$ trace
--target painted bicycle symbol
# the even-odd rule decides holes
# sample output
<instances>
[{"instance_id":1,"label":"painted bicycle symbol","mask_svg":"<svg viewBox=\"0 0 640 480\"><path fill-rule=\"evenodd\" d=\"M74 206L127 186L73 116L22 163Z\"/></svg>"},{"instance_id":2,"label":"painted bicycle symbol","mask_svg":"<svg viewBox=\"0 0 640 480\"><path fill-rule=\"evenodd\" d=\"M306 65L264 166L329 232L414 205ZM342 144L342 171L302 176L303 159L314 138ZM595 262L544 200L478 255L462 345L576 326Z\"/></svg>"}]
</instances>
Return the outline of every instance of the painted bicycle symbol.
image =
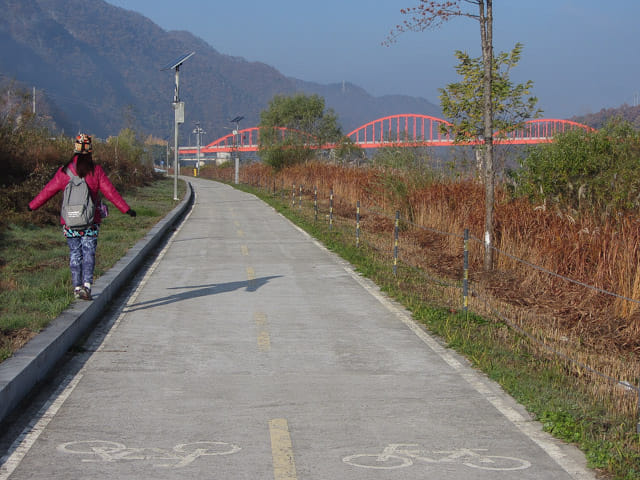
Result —
<instances>
[{"instance_id":1,"label":"painted bicycle symbol","mask_svg":"<svg viewBox=\"0 0 640 480\"><path fill-rule=\"evenodd\" d=\"M380 454L355 454L343 458L343 462L357 467L375 469L394 469L412 466L415 460L431 464L458 463L467 467L486 470L520 470L528 468L532 465L529 461L512 457L488 455L480 452L486 452L486 449L472 449L462 448L454 450L438 451L431 451L421 450L417 444L389 444Z\"/></svg>"},{"instance_id":2,"label":"painted bicycle symbol","mask_svg":"<svg viewBox=\"0 0 640 480\"><path fill-rule=\"evenodd\" d=\"M98 440L68 442L58 445L57 450L64 453L85 456L81 461L88 462L147 461L153 461L155 467L181 468L190 464L198 458L204 456L213 456L234 454L241 450L239 446L224 442L207 441L179 444L171 449L153 448L130 448L119 442Z\"/></svg>"}]
</instances>

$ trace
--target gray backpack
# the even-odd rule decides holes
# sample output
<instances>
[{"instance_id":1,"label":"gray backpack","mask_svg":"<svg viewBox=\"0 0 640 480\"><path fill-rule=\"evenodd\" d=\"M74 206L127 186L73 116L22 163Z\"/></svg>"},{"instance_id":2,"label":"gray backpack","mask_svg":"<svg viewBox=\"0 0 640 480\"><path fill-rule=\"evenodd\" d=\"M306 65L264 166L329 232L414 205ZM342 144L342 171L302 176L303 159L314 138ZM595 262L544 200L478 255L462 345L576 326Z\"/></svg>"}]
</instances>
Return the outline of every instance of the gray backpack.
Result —
<instances>
[{"instance_id":1,"label":"gray backpack","mask_svg":"<svg viewBox=\"0 0 640 480\"><path fill-rule=\"evenodd\" d=\"M86 228L94 223L95 205L89 188L84 178L80 178L68 169L65 171L69 175L70 179L64 190L61 211L61 215L66 225L71 228L78 229Z\"/></svg>"}]
</instances>

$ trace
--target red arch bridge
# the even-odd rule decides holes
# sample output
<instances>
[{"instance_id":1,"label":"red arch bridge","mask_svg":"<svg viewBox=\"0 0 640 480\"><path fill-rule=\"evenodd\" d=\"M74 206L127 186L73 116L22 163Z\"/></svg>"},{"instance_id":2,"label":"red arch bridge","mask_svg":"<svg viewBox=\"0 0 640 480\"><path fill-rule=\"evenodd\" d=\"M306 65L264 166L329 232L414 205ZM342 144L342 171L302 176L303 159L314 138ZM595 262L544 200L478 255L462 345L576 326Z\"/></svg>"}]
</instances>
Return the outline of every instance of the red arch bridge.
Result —
<instances>
[{"instance_id":1,"label":"red arch bridge","mask_svg":"<svg viewBox=\"0 0 640 480\"><path fill-rule=\"evenodd\" d=\"M433 116L414 114L400 114L380 118L359 127L346 136L355 144L362 148L380 148L392 146L405 147L416 147L420 146L435 147L480 144L478 140L455 144L453 138L446 131L452 126L450 122ZM504 135L497 131L494 136L494 144L518 145L548 143L552 142L555 134L577 129L592 131L591 127L568 120L552 119L536 119L524 122L520 127ZM258 152L260 127L251 127L226 135L200 148L201 155L206 156L220 152ZM301 132L280 127L275 130L283 139L290 135L306 135ZM180 147L181 156L197 155L197 147ZM315 148L328 149L334 148L336 144L328 144ZM315 143L310 135L310 143Z\"/></svg>"}]
</instances>

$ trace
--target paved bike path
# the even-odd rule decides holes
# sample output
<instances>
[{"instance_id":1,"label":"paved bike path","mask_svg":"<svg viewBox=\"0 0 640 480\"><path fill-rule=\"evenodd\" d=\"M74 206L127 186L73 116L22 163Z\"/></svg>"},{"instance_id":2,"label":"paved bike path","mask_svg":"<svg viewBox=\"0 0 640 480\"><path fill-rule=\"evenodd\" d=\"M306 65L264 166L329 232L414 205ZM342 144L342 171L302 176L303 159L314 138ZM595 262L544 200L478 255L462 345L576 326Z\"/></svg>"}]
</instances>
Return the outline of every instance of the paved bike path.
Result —
<instances>
[{"instance_id":1,"label":"paved bike path","mask_svg":"<svg viewBox=\"0 0 640 480\"><path fill-rule=\"evenodd\" d=\"M61 386L38 423L28 433L0 473L0 479L140 478L167 479L408 479L577 479L596 478L583 468L584 458L579 452L548 437L510 397L415 325L405 311L379 294L376 288L257 198L218 183L195 179L196 201L193 210L121 310L105 321L108 327L76 360L83 363Z\"/></svg>"}]
</instances>

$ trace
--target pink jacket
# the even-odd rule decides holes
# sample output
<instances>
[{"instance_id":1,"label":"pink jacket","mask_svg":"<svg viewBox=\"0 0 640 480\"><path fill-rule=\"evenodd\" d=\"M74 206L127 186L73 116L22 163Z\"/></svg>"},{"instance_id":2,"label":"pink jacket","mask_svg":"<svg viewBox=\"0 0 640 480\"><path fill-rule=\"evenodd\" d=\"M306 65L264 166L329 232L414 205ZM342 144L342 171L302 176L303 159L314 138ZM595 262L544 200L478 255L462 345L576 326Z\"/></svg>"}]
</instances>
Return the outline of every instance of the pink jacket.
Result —
<instances>
[{"instance_id":1,"label":"pink jacket","mask_svg":"<svg viewBox=\"0 0 640 480\"><path fill-rule=\"evenodd\" d=\"M95 165L94 171L86 176L85 178L95 203L98 199L98 193L100 192L124 214L131 208L118 192L110 181L100 165ZM28 205L33 211L40 207L56 194L60 191L64 190L69 181L70 177L65 172L62 166L45 186L39 194ZM94 223L101 223L101 216L97 207L94 218ZM76 174L76 156L68 166ZM62 217L60 222L64 225Z\"/></svg>"}]
</instances>

